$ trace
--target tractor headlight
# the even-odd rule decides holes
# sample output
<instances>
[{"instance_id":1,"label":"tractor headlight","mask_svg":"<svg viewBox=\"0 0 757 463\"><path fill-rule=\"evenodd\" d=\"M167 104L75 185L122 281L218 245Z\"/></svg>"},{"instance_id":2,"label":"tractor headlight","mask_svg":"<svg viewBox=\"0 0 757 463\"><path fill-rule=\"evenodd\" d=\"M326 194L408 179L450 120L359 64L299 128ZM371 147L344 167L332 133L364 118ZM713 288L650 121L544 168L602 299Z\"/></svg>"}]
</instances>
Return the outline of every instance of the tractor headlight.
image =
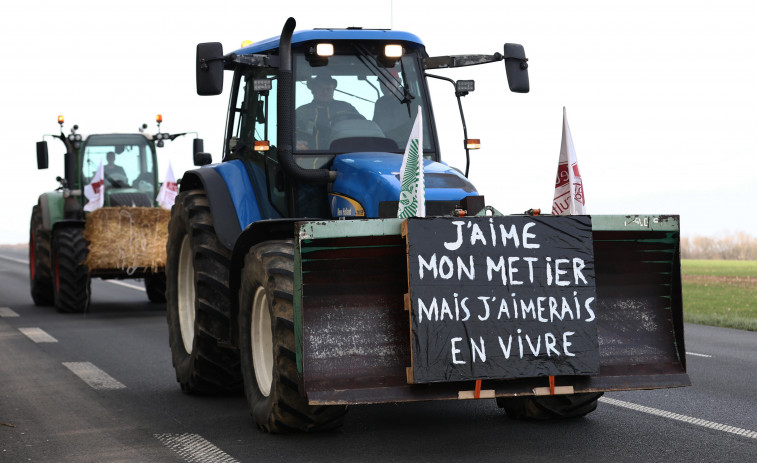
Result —
<instances>
[{"instance_id":1,"label":"tractor headlight","mask_svg":"<svg viewBox=\"0 0 757 463\"><path fill-rule=\"evenodd\" d=\"M386 58L401 58L403 55L403 49L402 45L396 44L386 44L384 50L384 54Z\"/></svg>"},{"instance_id":2,"label":"tractor headlight","mask_svg":"<svg viewBox=\"0 0 757 463\"><path fill-rule=\"evenodd\" d=\"M333 44L329 43L318 43L315 50L316 54L320 57L329 57L334 55L334 48Z\"/></svg>"}]
</instances>

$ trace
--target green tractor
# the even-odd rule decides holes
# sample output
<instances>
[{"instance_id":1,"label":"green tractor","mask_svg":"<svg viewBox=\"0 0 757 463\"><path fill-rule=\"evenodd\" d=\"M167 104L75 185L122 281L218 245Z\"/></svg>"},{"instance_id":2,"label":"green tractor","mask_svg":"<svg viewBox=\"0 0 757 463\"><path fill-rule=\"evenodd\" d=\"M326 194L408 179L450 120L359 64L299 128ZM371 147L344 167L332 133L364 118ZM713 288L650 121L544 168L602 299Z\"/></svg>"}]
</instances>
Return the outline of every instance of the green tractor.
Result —
<instances>
[{"instance_id":1,"label":"green tractor","mask_svg":"<svg viewBox=\"0 0 757 463\"><path fill-rule=\"evenodd\" d=\"M29 254L31 295L36 306L54 305L59 312L85 312L89 306L91 277L110 279L143 278L150 302L165 302L165 240L169 211L161 207L156 200L160 187L157 164L156 149L187 133L160 133L161 116L157 115L158 132L154 134L145 133L148 124L143 124L138 133L93 134L85 137L78 133L78 126L74 125L67 136L63 131L64 117L59 115L60 135L44 135L59 139L65 147L64 162L64 176L56 178L60 185L56 190L43 193L32 210L30 229ZM44 139L37 143L37 169L48 169L48 146ZM194 150L202 151L202 139L194 138ZM176 189L176 184L167 185L170 196Z\"/></svg>"}]
</instances>

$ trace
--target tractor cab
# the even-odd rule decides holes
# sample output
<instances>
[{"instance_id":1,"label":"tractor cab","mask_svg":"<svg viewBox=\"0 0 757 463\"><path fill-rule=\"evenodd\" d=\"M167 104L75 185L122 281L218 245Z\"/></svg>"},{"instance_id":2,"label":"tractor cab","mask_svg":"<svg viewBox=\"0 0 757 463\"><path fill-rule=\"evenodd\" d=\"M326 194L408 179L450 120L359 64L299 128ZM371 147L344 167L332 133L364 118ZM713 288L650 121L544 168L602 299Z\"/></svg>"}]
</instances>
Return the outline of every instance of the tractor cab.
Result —
<instances>
[{"instance_id":1,"label":"tractor cab","mask_svg":"<svg viewBox=\"0 0 757 463\"><path fill-rule=\"evenodd\" d=\"M92 182L101 164L103 168L103 177L105 189L105 206L131 206L152 207L157 193L156 153L152 141L147 139L143 134L102 134L91 135L84 141L81 151L80 171L82 187ZM85 204L88 200L82 195L82 199Z\"/></svg>"},{"instance_id":2,"label":"tractor cab","mask_svg":"<svg viewBox=\"0 0 757 463\"><path fill-rule=\"evenodd\" d=\"M223 161L241 161L249 177L258 205L253 212L240 211L248 201L232 197L237 213L254 218L316 217L321 218L365 218L396 217L400 187L399 173L404 152L415 121L421 116L427 209L433 215L447 215L460 208L465 198L480 196L462 171L442 163L427 82L427 70L504 60L503 54L429 58L419 38L407 32L384 30L344 29L317 29L292 33L291 43L283 44L278 37L262 41L224 55L218 42L198 45L197 92L202 95L218 94L223 88L223 69L234 71ZM472 89L473 81L467 81L470 90L454 89L458 98ZM221 167L218 172L228 181L227 172L236 168Z\"/></svg>"}]
</instances>

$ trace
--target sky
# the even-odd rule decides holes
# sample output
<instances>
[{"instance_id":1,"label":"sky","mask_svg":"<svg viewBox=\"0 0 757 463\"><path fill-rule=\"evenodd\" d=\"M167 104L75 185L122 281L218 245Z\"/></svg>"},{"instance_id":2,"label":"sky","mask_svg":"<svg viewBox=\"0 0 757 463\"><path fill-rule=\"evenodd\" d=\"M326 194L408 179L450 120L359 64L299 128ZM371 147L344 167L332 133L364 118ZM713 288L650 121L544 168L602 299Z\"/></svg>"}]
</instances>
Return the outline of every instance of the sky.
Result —
<instances>
[{"instance_id":1,"label":"sky","mask_svg":"<svg viewBox=\"0 0 757 463\"><path fill-rule=\"evenodd\" d=\"M470 180L490 205L504 213L521 213L530 208L551 209L565 107L581 172L588 214L679 214L683 236L713 236L743 231L756 237L757 153L757 14L753 2L732 0L536 1L423 1L377 0L366 4L349 1L179 1L169 0L41 1L0 3L0 76L0 132L5 141L0 172L1 211L0 245L27 242L30 213L40 194L57 188L56 176L63 174L63 143L48 137L50 170L37 170L34 144L46 134L59 134L57 115L65 115L65 133L76 123L80 133L134 132L144 122L154 134L156 114L163 114L162 132L198 132L215 162L220 162L230 79L221 96L203 97L196 95L194 61L197 42L221 42L225 53L238 48L244 40L257 41L278 35L289 15L297 19L297 29L358 27L402 29L421 37L430 56L501 53L504 42L522 43L529 59L530 94L510 94L502 62L436 72L451 78L476 80L476 90L463 99L469 138L481 138L482 149L471 152ZM443 160L464 170L463 134L454 94L448 82L429 82ZM158 151L160 177L170 162L177 176L192 167L192 139L184 136Z\"/></svg>"}]
</instances>

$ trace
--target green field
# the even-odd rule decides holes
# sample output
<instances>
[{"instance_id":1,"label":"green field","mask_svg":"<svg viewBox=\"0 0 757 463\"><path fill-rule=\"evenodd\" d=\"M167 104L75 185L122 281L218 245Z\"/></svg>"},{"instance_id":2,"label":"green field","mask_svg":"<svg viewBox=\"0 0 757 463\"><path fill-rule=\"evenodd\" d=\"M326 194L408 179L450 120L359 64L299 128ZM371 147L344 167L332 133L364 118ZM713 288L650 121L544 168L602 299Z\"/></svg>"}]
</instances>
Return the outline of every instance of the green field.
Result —
<instances>
[{"instance_id":1,"label":"green field","mask_svg":"<svg viewBox=\"0 0 757 463\"><path fill-rule=\"evenodd\" d=\"M682 260L683 297L684 317L686 322L757 331L757 261L693 260Z\"/></svg>"}]
</instances>

